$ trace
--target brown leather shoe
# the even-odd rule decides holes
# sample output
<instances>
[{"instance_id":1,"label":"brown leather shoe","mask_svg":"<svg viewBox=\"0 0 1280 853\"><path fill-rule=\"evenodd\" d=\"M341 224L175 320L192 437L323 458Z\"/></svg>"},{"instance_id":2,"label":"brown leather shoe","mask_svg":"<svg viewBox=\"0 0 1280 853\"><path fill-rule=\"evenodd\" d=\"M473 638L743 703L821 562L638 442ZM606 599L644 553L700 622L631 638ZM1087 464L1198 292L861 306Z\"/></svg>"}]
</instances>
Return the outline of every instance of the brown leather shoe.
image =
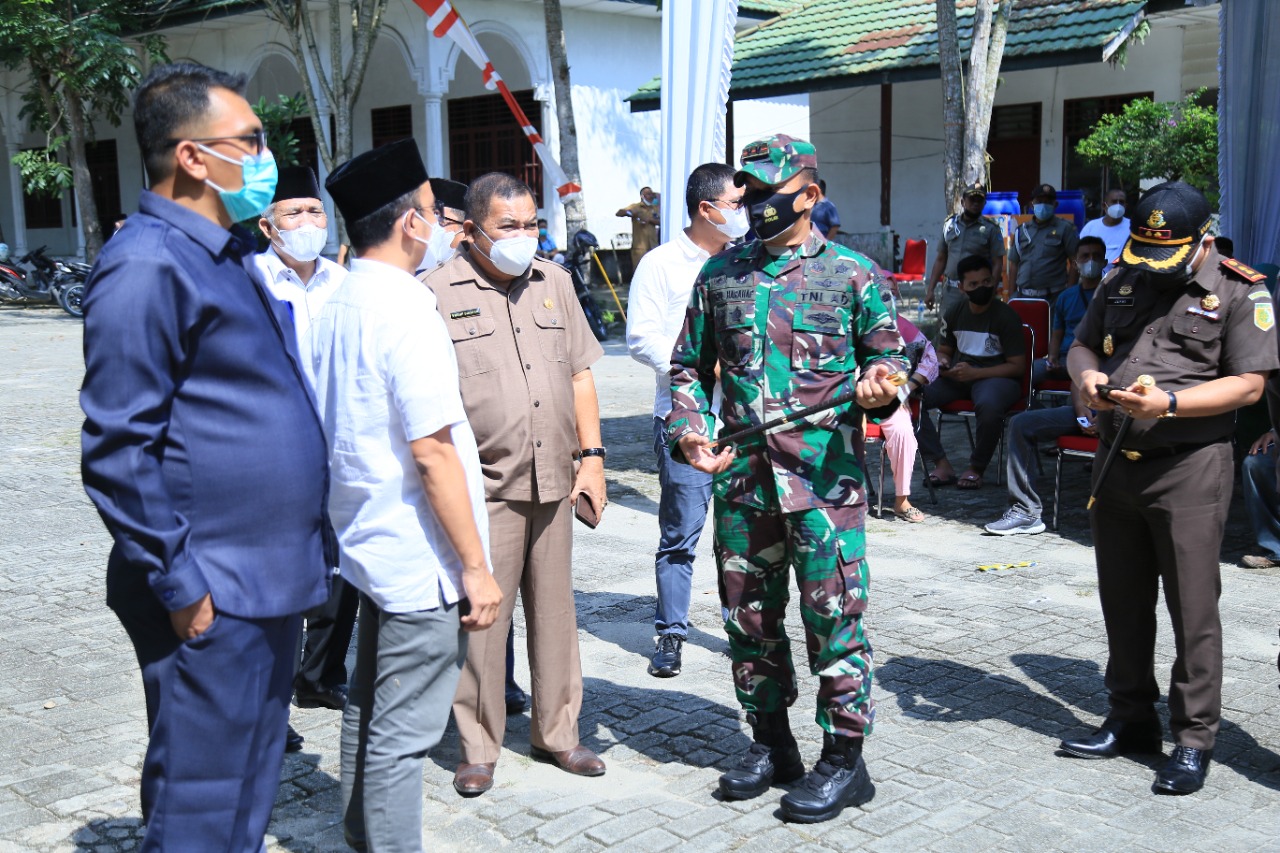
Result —
<instances>
[{"instance_id":1,"label":"brown leather shoe","mask_svg":"<svg viewBox=\"0 0 1280 853\"><path fill-rule=\"evenodd\" d=\"M591 777L604 775L606 767L602 759L586 746L578 745L570 749L557 752L553 752L537 747L531 747L531 757L540 760L553 762L566 771L575 775Z\"/></svg>"},{"instance_id":2,"label":"brown leather shoe","mask_svg":"<svg viewBox=\"0 0 1280 853\"><path fill-rule=\"evenodd\" d=\"M456 769L453 784L456 791L464 797L472 797L477 796L489 790L493 786L495 763L482 763L474 764L460 763Z\"/></svg>"}]
</instances>

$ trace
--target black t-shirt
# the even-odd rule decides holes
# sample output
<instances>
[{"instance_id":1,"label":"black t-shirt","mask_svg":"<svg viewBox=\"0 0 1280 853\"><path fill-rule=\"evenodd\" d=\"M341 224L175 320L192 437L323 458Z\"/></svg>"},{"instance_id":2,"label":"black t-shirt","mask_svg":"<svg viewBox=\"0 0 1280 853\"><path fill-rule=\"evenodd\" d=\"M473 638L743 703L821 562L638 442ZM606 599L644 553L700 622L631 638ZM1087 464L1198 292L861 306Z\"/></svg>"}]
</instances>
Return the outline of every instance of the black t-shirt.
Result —
<instances>
[{"instance_id":1,"label":"black t-shirt","mask_svg":"<svg viewBox=\"0 0 1280 853\"><path fill-rule=\"evenodd\" d=\"M939 344L954 348L953 364L965 362L980 368L996 366L1007 362L1010 357L1025 354L1021 320L1015 311L1002 301L994 300L984 312L977 314L972 311L969 302L965 301L955 305L945 314L939 336Z\"/></svg>"}]
</instances>

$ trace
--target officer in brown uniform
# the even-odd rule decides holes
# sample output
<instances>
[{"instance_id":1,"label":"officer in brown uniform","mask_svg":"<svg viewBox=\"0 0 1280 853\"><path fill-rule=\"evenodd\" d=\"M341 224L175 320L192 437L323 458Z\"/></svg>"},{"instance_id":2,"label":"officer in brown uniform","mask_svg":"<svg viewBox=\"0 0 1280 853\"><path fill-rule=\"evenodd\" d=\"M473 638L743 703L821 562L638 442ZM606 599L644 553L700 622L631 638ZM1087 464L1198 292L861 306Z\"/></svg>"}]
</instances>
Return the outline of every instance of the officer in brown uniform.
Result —
<instances>
[{"instance_id":1,"label":"officer in brown uniform","mask_svg":"<svg viewBox=\"0 0 1280 853\"><path fill-rule=\"evenodd\" d=\"M1133 420L1105 481L1095 484L1097 499L1092 515L1100 598L1110 651L1105 678L1111 706L1106 720L1093 735L1062 741L1060 749L1070 757L1108 758L1127 753L1161 752L1162 732L1155 705L1160 693L1154 672L1157 594L1162 586L1177 649L1167 696L1174 750L1156 774L1156 793L1189 794L1202 788L1220 721L1222 669L1219 556L1233 481L1232 437L1235 410L1260 398L1267 375L1279 367L1273 303L1260 274L1217 253L1209 235L1210 207L1201 193L1185 183L1169 182L1150 189L1138 203L1119 265L1101 284L1068 354L1069 372L1099 415L1102 452L1107 454L1127 413ZM1098 386L1123 386L1103 400Z\"/></svg>"},{"instance_id":2,"label":"officer in brown uniform","mask_svg":"<svg viewBox=\"0 0 1280 853\"><path fill-rule=\"evenodd\" d=\"M463 404L478 443L490 520L490 555L495 577L504 593L504 604L492 629L472 635L453 708L463 753L453 784L462 795L478 795L491 787L505 732L505 649L518 588L528 627L532 703L530 739L534 758L551 761L573 774L595 776L606 772L600 757L579 743L578 720L583 694L571 573L573 500L584 491L596 509L604 510L605 490L598 407L591 366L603 353L587 324L565 269L536 258L537 211L530 187L505 174L489 173L472 182L465 196L467 240L457 258L421 276L435 294L456 350Z\"/></svg>"}]
</instances>

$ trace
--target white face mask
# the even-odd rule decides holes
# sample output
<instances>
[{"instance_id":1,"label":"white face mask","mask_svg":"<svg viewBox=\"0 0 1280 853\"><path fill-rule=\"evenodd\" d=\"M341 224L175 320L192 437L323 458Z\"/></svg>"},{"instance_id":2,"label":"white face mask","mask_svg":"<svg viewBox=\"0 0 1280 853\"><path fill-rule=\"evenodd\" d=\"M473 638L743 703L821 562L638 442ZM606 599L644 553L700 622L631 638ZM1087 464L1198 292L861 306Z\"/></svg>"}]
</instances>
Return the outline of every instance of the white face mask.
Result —
<instances>
[{"instance_id":1,"label":"white face mask","mask_svg":"<svg viewBox=\"0 0 1280 853\"><path fill-rule=\"evenodd\" d=\"M279 242L273 241L273 245L291 258L303 263L315 260L320 254L328 240L328 231L310 223L306 223L290 231L277 230Z\"/></svg>"},{"instance_id":2,"label":"white face mask","mask_svg":"<svg viewBox=\"0 0 1280 853\"><path fill-rule=\"evenodd\" d=\"M1116 203L1107 207L1105 212L1107 216L1113 219L1120 219L1124 218L1125 208L1123 204Z\"/></svg>"},{"instance_id":3,"label":"white face mask","mask_svg":"<svg viewBox=\"0 0 1280 853\"><path fill-rule=\"evenodd\" d=\"M716 207L717 211L724 217L725 223L718 223L708 219L717 229L732 240L738 239L744 236L749 229L749 217L745 206L730 210L726 210L722 208Z\"/></svg>"},{"instance_id":4,"label":"white face mask","mask_svg":"<svg viewBox=\"0 0 1280 853\"><path fill-rule=\"evenodd\" d=\"M530 267L537 251L537 238L523 235L519 235L495 241L481 229L476 229L491 242L491 249L486 255L496 268L505 275L522 276Z\"/></svg>"},{"instance_id":5,"label":"white face mask","mask_svg":"<svg viewBox=\"0 0 1280 853\"><path fill-rule=\"evenodd\" d=\"M432 269L448 261L456 254L456 250L452 247L453 234L445 230L443 226L438 223L433 225L428 222L431 231L430 238L424 239L410 233L411 238L427 247L423 259L418 265L418 269ZM427 221L416 211L412 211L415 217Z\"/></svg>"}]
</instances>

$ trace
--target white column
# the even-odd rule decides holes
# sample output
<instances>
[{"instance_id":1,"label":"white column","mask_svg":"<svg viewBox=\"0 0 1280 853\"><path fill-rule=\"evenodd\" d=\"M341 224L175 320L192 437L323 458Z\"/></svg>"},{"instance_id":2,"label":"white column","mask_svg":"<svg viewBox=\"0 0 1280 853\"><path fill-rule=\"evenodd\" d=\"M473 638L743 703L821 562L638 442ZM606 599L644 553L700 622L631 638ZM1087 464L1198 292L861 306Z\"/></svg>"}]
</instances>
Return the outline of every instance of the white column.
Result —
<instances>
[{"instance_id":1,"label":"white column","mask_svg":"<svg viewBox=\"0 0 1280 853\"><path fill-rule=\"evenodd\" d=\"M13 158L21 151L18 142L6 140L6 149L9 165L13 219L13 233L11 237L11 254L16 257L25 254L27 246L24 200L21 178L17 167L13 162Z\"/></svg>"},{"instance_id":2,"label":"white column","mask_svg":"<svg viewBox=\"0 0 1280 853\"><path fill-rule=\"evenodd\" d=\"M323 252L327 255L335 255L339 251L337 222L335 206L332 199L323 191L324 185L329 173L326 167L323 154L317 154L317 179L322 191L322 201L327 212L327 225L328 237ZM332 150L331 141L324 135L329 133L329 124L330 112L322 107L318 112L319 123L322 129L322 136L317 141L317 146L326 150Z\"/></svg>"},{"instance_id":3,"label":"white column","mask_svg":"<svg viewBox=\"0 0 1280 853\"><path fill-rule=\"evenodd\" d=\"M437 91L422 92L425 124L425 164L429 177L446 177L444 166L444 147L446 143L444 137L442 101L444 93Z\"/></svg>"}]
</instances>

